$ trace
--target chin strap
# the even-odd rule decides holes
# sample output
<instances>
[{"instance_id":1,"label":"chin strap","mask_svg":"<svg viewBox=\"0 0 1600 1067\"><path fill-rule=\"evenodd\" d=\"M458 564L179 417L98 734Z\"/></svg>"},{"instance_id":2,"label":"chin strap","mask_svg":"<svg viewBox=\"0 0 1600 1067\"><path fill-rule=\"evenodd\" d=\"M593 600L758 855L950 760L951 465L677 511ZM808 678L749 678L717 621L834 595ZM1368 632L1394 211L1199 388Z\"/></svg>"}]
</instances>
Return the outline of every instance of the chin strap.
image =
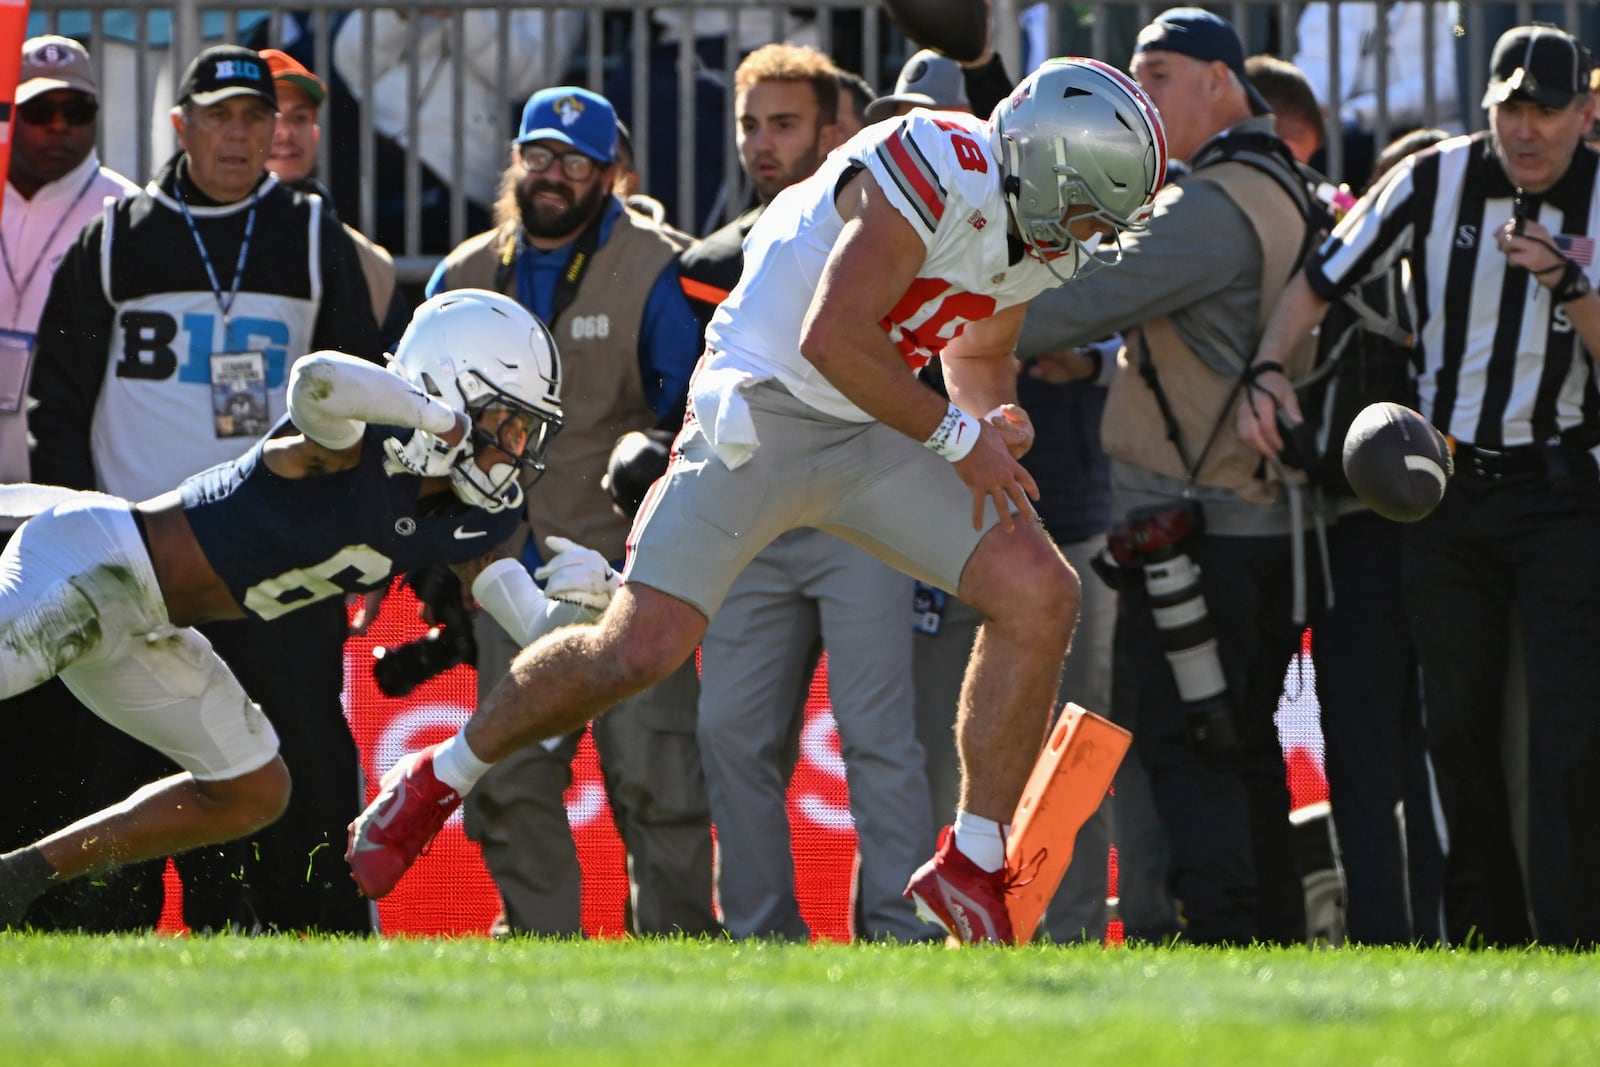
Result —
<instances>
[{"instance_id":1,"label":"chin strap","mask_svg":"<svg viewBox=\"0 0 1600 1067\"><path fill-rule=\"evenodd\" d=\"M450 479L457 496L466 503L492 513L521 507L523 495L516 468L509 464L496 464L486 472L479 470L468 457L451 468Z\"/></svg>"}]
</instances>

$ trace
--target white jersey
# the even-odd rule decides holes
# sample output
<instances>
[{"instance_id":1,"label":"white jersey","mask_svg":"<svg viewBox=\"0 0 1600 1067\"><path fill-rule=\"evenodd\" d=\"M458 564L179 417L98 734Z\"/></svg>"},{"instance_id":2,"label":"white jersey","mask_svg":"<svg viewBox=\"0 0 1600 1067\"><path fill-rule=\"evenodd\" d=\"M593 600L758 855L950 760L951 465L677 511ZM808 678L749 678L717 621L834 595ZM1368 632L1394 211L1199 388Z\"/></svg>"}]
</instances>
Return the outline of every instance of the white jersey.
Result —
<instances>
[{"instance_id":1,"label":"white jersey","mask_svg":"<svg viewBox=\"0 0 1600 1067\"><path fill-rule=\"evenodd\" d=\"M1043 263L1026 253L1013 262L1008 212L1001 186L999 165L991 150L989 125L972 115L917 109L901 119L869 126L832 153L813 176L781 192L761 216L744 242L745 268L738 284L708 325L704 370L734 371L752 380L776 378L795 396L824 414L858 423L872 420L815 369L798 350L802 323L843 223L833 200L847 168L865 169L924 241L927 256L915 280L881 324L914 373L971 323L1028 300L1059 282Z\"/></svg>"}]
</instances>

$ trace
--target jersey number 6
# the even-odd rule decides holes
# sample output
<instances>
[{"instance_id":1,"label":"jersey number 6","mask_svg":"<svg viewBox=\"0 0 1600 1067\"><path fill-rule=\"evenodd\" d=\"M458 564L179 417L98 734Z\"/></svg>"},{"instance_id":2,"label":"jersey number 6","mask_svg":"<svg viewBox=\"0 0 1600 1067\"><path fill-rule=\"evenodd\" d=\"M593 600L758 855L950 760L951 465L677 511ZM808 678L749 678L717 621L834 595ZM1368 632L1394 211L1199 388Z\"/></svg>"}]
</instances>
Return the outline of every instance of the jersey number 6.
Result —
<instances>
[{"instance_id":1,"label":"jersey number 6","mask_svg":"<svg viewBox=\"0 0 1600 1067\"><path fill-rule=\"evenodd\" d=\"M244 606L265 621L328 597L375 587L390 575L393 563L389 557L366 544L346 546L327 560L309 567L293 569L255 584L247 590Z\"/></svg>"}]
</instances>

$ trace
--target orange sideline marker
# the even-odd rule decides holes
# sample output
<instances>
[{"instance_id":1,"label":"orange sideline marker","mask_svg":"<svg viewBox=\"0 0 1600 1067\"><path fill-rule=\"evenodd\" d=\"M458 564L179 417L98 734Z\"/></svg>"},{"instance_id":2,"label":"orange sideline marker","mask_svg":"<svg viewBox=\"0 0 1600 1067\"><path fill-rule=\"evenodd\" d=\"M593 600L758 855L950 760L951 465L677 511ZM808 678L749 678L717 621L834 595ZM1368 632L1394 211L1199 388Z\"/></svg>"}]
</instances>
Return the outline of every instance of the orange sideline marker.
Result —
<instances>
[{"instance_id":1,"label":"orange sideline marker","mask_svg":"<svg viewBox=\"0 0 1600 1067\"><path fill-rule=\"evenodd\" d=\"M1013 873L1033 867L1032 880L1011 890L1007 898L1017 944L1029 942L1070 861L1077 832L1106 797L1116 770L1131 743L1131 733L1100 716L1069 702L1034 768L1013 816L1011 835L1007 843L1007 869Z\"/></svg>"}]
</instances>

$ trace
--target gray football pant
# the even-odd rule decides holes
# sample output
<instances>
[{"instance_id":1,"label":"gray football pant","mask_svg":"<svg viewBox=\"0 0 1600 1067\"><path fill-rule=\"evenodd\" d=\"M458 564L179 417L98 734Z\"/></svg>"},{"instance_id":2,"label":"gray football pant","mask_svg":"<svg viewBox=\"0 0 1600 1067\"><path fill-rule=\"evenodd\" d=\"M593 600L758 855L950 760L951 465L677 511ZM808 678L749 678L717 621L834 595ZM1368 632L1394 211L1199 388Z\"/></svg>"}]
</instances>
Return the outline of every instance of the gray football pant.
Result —
<instances>
[{"instance_id":1,"label":"gray football pant","mask_svg":"<svg viewBox=\"0 0 1600 1067\"><path fill-rule=\"evenodd\" d=\"M634 934L717 932L712 905L713 851L703 778L694 730L698 685L693 658L660 683L604 712L592 724L612 816L627 852L629 881L628 924ZM503 900L507 927L514 932L575 935L581 931L581 873L563 796L572 780L571 763L581 736L574 734L551 750L532 744L494 766L464 799L464 824L467 836L478 843ZM480 702L505 673L518 648L502 628L483 611L476 613Z\"/></svg>"},{"instance_id":2,"label":"gray football pant","mask_svg":"<svg viewBox=\"0 0 1600 1067\"><path fill-rule=\"evenodd\" d=\"M924 758L915 736L908 609L913 587L911 580L858 548L821 531L800 528L780 536L741 573L703 639L699 739L720 852L718 888L726 929L736 936L809 937L796 900L786 793L796 758L796 732L819 647L827 649L829 698L837 725L858 843L859 867L854 929L860 938L924 939L933 934L902 895L911 874L927 857L932 834Z\"/></svg>"}]
</instances>

